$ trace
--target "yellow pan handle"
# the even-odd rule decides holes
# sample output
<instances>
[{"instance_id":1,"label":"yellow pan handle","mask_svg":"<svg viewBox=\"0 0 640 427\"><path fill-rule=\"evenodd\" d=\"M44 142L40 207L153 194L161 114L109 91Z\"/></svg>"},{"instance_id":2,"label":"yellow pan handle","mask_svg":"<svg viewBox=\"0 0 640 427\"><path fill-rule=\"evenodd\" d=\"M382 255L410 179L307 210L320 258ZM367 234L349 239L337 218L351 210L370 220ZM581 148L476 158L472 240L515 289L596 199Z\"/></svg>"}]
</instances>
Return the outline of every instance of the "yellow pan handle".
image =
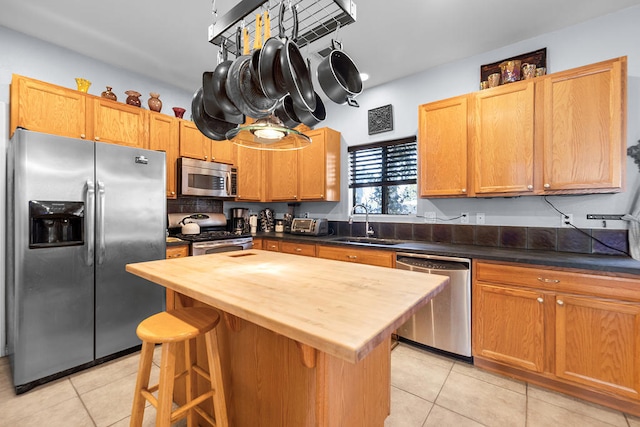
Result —
<instances>
[{"instance_id":1,"label":"yellow pan handle","mask_svg":"<svg viewBox=\"0 0 640 427\"><path fill-rule=\"evenodd\" d=\"M264 24L264 30L265 36L264 34L265 41L271 37L271 27L269 11L267 9L264 13L264 20L263 18Z\"/></svg>"},{"instance_id":2,"label":"yellow pan handle","mask_svg":"<svg viewBox=\"0 0 640 427\"><path fill-rule=\"evenodd\" d=\"M250 51L250 47L249 34L248 28L245 27L243 30L243 55L249 55Z\"/></svg>"},{"instance_id":3,"label":"yellow pan handle","mask_svg":"<svg viewBox=\"0 0 640 427\"><path fill-rule=\"evenodd\" d=\"M261 37L262 31L262 15L260 14L256 14L256 30L254 44L253 48L256 50L261 49L262 45Z\"/></svg>"}]
</instances>

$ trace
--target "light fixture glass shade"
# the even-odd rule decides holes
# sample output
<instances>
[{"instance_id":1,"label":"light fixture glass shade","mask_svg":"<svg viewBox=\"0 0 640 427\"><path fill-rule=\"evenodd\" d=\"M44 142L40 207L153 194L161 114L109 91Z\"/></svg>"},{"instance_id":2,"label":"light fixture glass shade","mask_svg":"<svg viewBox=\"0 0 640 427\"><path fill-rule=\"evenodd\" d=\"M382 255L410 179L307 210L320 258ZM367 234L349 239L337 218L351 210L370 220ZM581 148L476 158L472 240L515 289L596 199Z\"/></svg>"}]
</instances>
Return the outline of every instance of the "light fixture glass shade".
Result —
<instances>
[{"instance_id":1,"label":"light fixture glass shade","mask_svg":"<svg viewBox=\"0 0 640 427\"><path fill-rule=\"evenodd\" d=\"M235 144L249 148L263 150L281 151L302 149L311 143L311 139L299 131L285 127L276 116L272 115L266 118L260 119L253 123L245 125L232 129L226 133L226 138Z\"/></svg>"}]
</instances>

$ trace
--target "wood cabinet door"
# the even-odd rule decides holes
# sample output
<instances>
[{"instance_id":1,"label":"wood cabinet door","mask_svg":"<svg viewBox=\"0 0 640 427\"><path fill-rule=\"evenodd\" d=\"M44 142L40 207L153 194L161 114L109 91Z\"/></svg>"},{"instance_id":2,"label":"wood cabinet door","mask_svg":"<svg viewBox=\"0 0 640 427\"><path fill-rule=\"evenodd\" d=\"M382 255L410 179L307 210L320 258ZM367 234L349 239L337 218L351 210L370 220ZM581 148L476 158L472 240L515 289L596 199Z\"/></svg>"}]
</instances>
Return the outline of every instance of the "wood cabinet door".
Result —
<instances>
[{"instance_id":1,"label":"wood cabinet door","mask_svg":"<svg viewBox=\"0 0 640 427\"><path fill-rule=\"evenodd\" d=\"M211 158L211 147L210 140L203 135L193 122L183 120L179 120L179 126L180 156L207 161Z\"/></svg>"},{"instance_id":2,"label":"wood cabinet door","mask_svg":"<svg viewBox=\"0 0 640 427\"><path fill-rule=\"evenodd\" d=\"M264 153L267 159L267 181L269 185L269 199L272 201L294 201L298 200L298 178L299 174L298 163L298 154L297 150L286 150L284 151L269 151ZM303 150L310 148L306 147Z\"/></svg>"},{"instance_id":3,"label":"wood cabinet door","mask_svg":"<svg viewBox=\"0 0 640 427\"><path fill-rule=\"evenodd\" d=\"M282 241L280 246L281 252L286 253L301 255L316 257L316 244L306 243L292 242Z\"/></svg>"},{"instance_id":4,"label":"wood cabinet door","mask_svg":"<svg viewBox=\"0 0 640 427\"><path fill-rule=\"evenodd\" d=\"M125 104L102 98L94 97L88 109L93 110L89 113L88 126L92 130L87 132L93 140L103 142L146 149L149 148L148 127L149 112L141 108Z\"/></svg>"},{"instance_id":5,"label":"wood cabinet door","mask_svg":"<svg viewBox=\"0 0 640 427\"><path fill-rule=\"evenodd\" d=\"M556 375L561 378L635 399L640 399L640 306L636 303L625 303L586 297L563 295L556 295Z\"/></svg>"},{"instance_id":6,"label":"wood cabinet door","mask_svg":"<svg viewBox=\"0 0 640 427\"><path fill-rule=\"evenodd\" d=\"M545 368L544 364L545 356L545 315L544 304L547 297L545 293L529 290L477 283L474 288L473 303L474 322L473 333L473 355L504 363L534 372L543 372Z\"/></svg>"},{"instance_id":7,"label":"wood cabinet door","mask_svg":"<svg viewBox=\"0 0 640 427\"><path fill-rule=\"evenodd\" d=\"M268 239L263 239L263 242L262 249L270 251L280 252L281 243L280 240Z\"/></svg>"},{"instance_id":8,"label":"wood cabinet door","mask_svg":"<svg viewBox=\"0 0 640 427\"><path fill-rule=\"evenodd\" d=\"M157 151L164 151L166 155L166 190L167 198L176 198L177 178L177 160L179 153L179 123L177 118L166 115L154 113L150 113L149 122L149 149Z\"/></svg>"},{"instance_id":9,"label":"wood cabinet door","mask_svg":"<svg viewBox=\"0 0 640 427\"><path fill-rule=\"evenodd\" d=\"M233 145L232 141L226 140L221 141L213 140L209 139L211 155L211 161L220 162L218 163L234 164Z\"/></svg>"},{"instance_id":10,"label":"wood cabinet door","mask_svg":"<svg viewBox=\"0 0 640 427\"><path fill-rule=\"evenodd\" d=\"M467 179L468 171L467 153L468 147L468 98L466 95L419 106L419 125L418 148L419 177L418 184L420 197L464 196L468 194L468 183Z\"/></svg>"},{"instance_id":11,"label":"wood cabinet door","mask_svg":"<svg viewBox=\"0 0 640 427\"><path fill-rule=\"evenodd\" d=\"M238 191L236 200L253 201L262 201L264 197L265 180L263 162L263 151L239 146L235 146L236 151L235 155L238 172L238 181L237 179Z\"/></svg>"},{"instance_id":12,"label":"wood cabinet door","mask_svg":"<svg viewBox=\"0 0 640 427\"><path fill-rule=\"evenodd\" d=\"M171 246L166 248L166 257L167 259L176 258L188 257L189 255L189 246L187 245L182 245L178 246Z\"/></svg>"},{"instance_id":13,"label":"wood cabinet door","mask_svg":"<svg viewBox=\"0 0 640 427\"><path fill-rule=\"evenodd\" d=\"M298 151L299 177L298 189L299 193L299 200L315 200L340 201L340 133L329 128L305 132L312 140L310 145Z\"/></svg>"},{"instance_id":14,"label":"wood cabinet door","mask_svg":"<svg viewBox=\"0 0 640 427\"><path fill-rule=\"evenodd\" d=\"M10 92L11 111L10 116L10 137L18 126L29 130L74 138L86 139L86 117L85 113L87 100L87 96L81 92L16 75L13 75Z\"/></svg>"},{"instance_id":15,"label":"wood cabinet door","mask_svg":"<svg viewBox=\"0 0 640 427\"><path fill-rule=\"evenodd\" d=\"M625 57L547 76L544 81L544 154L543 188L545 192L560 193L570 190L575 193L581 190L586 193L619 191L623 187L626 161L626 83L627 69Z\"/></svg>"},{"instance_id":16,"label":"wood cabinet door","mask_svg":"<svg viewBox=\"0 0 640 427\"><path fill-rule=\"evenodd\" d=\"M473 187L476 194L493 194L498 195L514 193L525 194L534 192L534 81L522 81L478 92L474 96L473 128L471 141L472 165L474 183Z\"/></svg>"}]
</instances>

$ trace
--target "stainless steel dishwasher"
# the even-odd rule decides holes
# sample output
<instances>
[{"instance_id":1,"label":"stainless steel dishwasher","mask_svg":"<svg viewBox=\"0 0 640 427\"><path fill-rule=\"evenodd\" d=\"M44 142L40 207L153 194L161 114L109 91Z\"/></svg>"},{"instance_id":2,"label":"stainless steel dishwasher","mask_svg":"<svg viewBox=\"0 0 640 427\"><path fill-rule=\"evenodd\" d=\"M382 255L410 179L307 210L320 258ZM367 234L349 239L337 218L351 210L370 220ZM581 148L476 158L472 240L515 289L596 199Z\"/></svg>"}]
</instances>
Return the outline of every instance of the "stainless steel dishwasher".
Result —
<instances>
[{"instance_id":1,"label":"stainless steel dishwasher","mask_svg":"<svg viewBox=\"0 0 640 427\"><path fill-rule=\"evenodd\" d=\"M409 253L396 253L396 269L410 270L424 273L448 276L450 281L441 292L422 308L408 321L397 330L397 335L403 339L449 353L464 359L471 360L471 277L470 273L471 259Z\"/></svg>"}]
</instances>

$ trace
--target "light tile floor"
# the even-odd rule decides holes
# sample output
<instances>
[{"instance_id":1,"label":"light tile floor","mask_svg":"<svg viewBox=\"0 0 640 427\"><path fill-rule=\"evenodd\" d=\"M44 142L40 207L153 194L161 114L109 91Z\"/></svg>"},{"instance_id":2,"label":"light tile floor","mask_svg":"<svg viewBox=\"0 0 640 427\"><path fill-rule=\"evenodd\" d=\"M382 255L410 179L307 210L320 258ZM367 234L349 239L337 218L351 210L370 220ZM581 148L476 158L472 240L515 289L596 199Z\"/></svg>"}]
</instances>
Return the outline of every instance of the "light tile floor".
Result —
<instances>
[{"instance_id":1,"label":"light tile floor","mask_svg":"<svg viewBox=\"0 0 640 427\"><path fill-rule=\"evenodd\" d=\"M477 369L470 365L400 343L392 353L392 391L391 414L384 427L477 427L481 426L572 427L607 426L640 427L639 418ZM128 427L139 354L130 355L36 388L17 397L12 386L8 358L0 358L0 427ZM155 410L149 406L145 414L144 426L153 426L155 419ZM152 374L152 381L157 380L159 356L158 350L154 359L155 365Z\"/></svg>"}]
</instances>

